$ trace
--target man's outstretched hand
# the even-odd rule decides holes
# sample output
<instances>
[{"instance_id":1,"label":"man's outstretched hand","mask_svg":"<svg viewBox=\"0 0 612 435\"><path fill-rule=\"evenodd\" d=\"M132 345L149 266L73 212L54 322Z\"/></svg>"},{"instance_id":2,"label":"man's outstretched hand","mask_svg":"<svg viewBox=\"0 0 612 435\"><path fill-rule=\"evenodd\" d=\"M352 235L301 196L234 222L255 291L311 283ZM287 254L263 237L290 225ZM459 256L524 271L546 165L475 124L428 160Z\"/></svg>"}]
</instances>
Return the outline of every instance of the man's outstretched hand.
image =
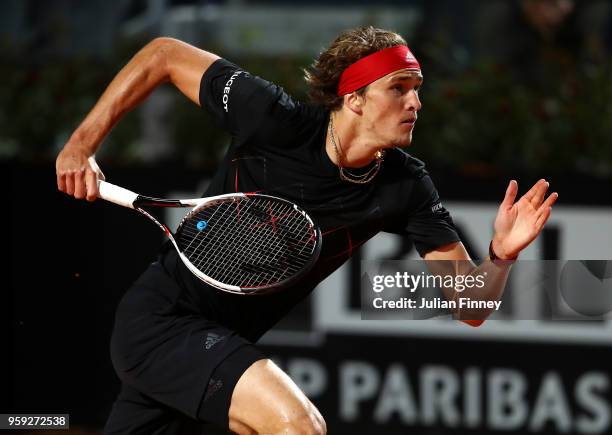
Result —
<instances>
[{"instance_id":1,"label":"man's outstretched hand","mask_svg":"<svg viewBox=\"0 0 612 435\"><path fill-rule=\"evenodd\" d=\"M516 203L515 201L518 191L518 185L515 179L511 181L506 191L505 197L499 209L494 226L493 250L500 259L513 259L538 236L551 214L552 206L559 196L555 191L545 199L549 184L546 180L541 179L524 195Z\"/></svg>"}]
</instances>

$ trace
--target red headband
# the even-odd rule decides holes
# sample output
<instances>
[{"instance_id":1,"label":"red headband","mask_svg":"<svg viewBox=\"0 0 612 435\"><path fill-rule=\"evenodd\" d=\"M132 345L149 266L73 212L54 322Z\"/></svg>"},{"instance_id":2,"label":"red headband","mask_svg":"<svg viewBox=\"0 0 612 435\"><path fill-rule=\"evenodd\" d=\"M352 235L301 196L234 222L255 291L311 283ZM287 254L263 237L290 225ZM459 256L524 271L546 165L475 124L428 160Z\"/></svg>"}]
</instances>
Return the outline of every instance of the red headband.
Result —
<instances>
[{"instance_id":1,"label":"red headband","mask_svg":"<svg viewBox=\"0 0 612 435\"><path fill-rule=\"evenodd\" d=\"M342 96L355 91L367 85L392 72L403 69L413 69L420 70L420 66L418 62L407 46L403 45L399 45L376 52L365 57L354 63L344 70L340 78L337 95Z\"/></svg>"}]
</instances>

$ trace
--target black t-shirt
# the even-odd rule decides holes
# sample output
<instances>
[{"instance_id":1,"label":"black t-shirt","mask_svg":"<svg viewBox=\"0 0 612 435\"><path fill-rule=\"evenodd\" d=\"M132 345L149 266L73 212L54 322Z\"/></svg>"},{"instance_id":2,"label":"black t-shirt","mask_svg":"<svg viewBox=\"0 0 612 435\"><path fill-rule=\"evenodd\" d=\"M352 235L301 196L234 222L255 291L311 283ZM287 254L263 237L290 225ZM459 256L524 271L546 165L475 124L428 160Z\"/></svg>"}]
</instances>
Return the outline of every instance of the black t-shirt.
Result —
<instances>
[{"instance_id":1,"label":"black t-shirt","mask_svg":"<svg viewBox=\"0 0 612 435\"><path fill-rule=\"evenodd\" d=\"M381 231L410 236L421 256L436 248L459 240L449 213L441 205L437 191L422 162L399 149L388 150L380 171L373 180L365 184L354 184L340 179L337 168L329 158L324 147L329 115L327 110L295 101L278 86L252 75L226 60L220 59L211 65L202 78L200 92L200 103L218 125L232 135L232 142L204 197L232 192L261 192L283 197L302 206L321 228L323 239L320 257L313 269L300 283L286 290L269 295L246 296L229 294L204 285L177 260L173 274L184 290L183 303L185 307L233 329L254 342L323 280L344 263L365 242ZM166 255L177 255L169 250Z\"/></svg>"}]
</instances>

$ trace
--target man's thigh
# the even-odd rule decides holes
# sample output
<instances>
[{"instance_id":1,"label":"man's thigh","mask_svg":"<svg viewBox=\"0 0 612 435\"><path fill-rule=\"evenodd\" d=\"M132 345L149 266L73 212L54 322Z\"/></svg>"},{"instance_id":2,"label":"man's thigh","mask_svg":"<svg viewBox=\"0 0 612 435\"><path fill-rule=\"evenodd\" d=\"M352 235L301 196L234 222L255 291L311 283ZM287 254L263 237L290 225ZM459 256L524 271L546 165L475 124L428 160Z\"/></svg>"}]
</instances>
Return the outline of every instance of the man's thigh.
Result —
<instances>
[{"instance_id":1,"label":"man's thigh","mask_svg":"<svg viewBox=\"0 0 612 435\"><path fill-rule=\"evenodd\" d=\"M252 364L243 374L238 381L233 391L229 413L229 426L231 430L239 434L247 434L254 433L270 435L279 434L326 434L325 423L320 413L294 382L275 364L270 359L263 359Z\"/></svg>"}]
</instances>

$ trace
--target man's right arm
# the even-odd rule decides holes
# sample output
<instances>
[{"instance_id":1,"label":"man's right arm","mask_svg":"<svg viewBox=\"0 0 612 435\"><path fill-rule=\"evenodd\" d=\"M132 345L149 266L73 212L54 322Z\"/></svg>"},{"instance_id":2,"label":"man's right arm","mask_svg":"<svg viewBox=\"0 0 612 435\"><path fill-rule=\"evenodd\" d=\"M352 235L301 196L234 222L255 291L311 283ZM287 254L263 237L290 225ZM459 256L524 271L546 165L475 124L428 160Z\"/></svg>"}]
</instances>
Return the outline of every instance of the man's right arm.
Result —
<instances>
[{"instance_id":1,"label":"man's right arm","mask_svg":"<svg viewBox=\"0 0 612 435\"><path fill-rule=\"evenodd\" d=\"M88 163L88 158L94 154L102 141L124 114L130 111L148 96L156 87L165 82L169 82L176 86L182 93L199 106L199 90L201 78L210 65L220 57L172 38L157 38L140 50L115 77L95 105L72 135L58 156L56 163L56 169L58 189L78 199L86 198L91 202L98 196L97 180L104 177L95 164Z\"/></svg>"}]
</instances>

